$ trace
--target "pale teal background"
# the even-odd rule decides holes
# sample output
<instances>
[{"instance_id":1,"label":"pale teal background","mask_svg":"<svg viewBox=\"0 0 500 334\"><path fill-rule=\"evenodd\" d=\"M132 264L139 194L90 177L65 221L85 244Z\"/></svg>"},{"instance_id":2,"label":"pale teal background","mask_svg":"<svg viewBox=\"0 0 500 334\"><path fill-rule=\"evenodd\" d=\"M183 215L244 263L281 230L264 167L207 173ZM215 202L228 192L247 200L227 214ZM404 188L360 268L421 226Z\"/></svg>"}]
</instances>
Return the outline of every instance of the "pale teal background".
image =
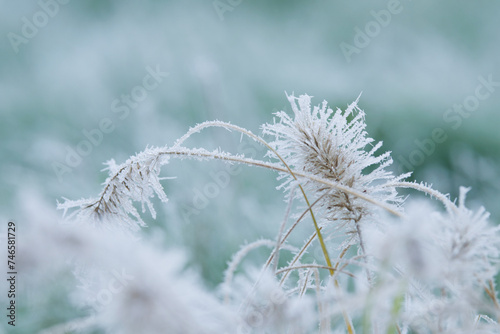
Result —
<instances>
[{"instance_id":1,"label":"pale teal background","mask_svg":"<svg viewBox=\"0 0 500 334\"><path fill-rule=\"evenodd\" d=\"M500 3L492 1L401 1L402 12L391 17L390 23L348 62L340 49L341 42L353 44L356 26L362 29L374 18L370 12L387 8L388 0L350 3L342 1L243 1L220 17L210 1L72 1L60 7L58 13L16 53L9 42L8 33L20 34L24 16L30 20L41 7L35 2L2 0L0 15L0 216L22 222L30 205L27 194L34 194L53 207L63 197L74 199L97 195L105 176L102 163L111 158L119 162L151 145L171 144L191 126L202 121L216 119L233 122L259 134L261 124L272 121L272 113L283 109L290 111L284 92L314 95L316 104L325 99L332 105L343 108L363 92L359 105L366 111L369 135L384 142L383 149L392 151L397 170L400 155L407 159L416 146L414 141L427 139L435 127L444 128L450 137L414 171L414 179L428 182L455 199L460 185L472 187L469 197L472 208L484 204L498 223L499 214L500 86L455 131L443 119L444 112L474 93L480 75L500 82ZM273 189L278 184L272 172L245 167L196 215L183 219L187 205L192 205L193 196L212 181L211 174L225 169L221 163L183 160L166 166L162 175L178 177L164 182L170 201L167 205L158 203L159 216L156 222L144 215L151 227L143 233L152 234L166 231L165 244L186 245L191 253L193 265L203 274L209 286L218 284L228 258L245 240L252 241L262 236L273 238L284 211L282 193ZM58 180L52 165L65 159L67 145L74 148L85 138L81 131L95 129L103 118L110 118L116 126L71 173ZM158 66L170 75L123 121L111 109L111 102L142 82L147 66ZM65 293L47 288L48 304L58 312L44 311L34 320L19 327L18 332L30 333L59 319L69 318L74 314L63 307ZM240 136L223 130L209 130L193 138L189 144L238 152ZM255 148L244 138L243 147L261 157L264 151Z\"/></svg>"}]
</instances>

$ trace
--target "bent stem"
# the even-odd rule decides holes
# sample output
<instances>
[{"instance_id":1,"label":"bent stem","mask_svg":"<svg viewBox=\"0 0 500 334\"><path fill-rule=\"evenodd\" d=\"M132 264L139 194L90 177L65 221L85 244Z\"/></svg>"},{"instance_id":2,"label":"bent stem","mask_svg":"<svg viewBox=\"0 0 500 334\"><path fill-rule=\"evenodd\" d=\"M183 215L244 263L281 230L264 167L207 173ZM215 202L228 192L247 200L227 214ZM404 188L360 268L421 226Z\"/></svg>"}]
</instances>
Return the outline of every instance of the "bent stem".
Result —
<instances>
[{"instance_id":1,"label":"bent stem","mask_svg":"<svg viewBox=\"0 0 500 334\"><path fill-rule=\"evenodd\" d=\"M289 166L275 149L270 146L265 140L245 129L235 125L218 121L206 122L198 125L189 130L188 132L175 143L174 148L181 144L194 133L201 131L203 128L212 127L220 127L228 129L232 129L248 136L254 140L260 143L273 152L286 168L288 172L298 183L299 187L308 207L310 208L311 205L303 188L296 176ZM332 267L332 265L325 243L318 224L312 209L309 209L314 225L323 254L328 267ZM330 275L334 276L334 271L330 268Z\"/></svg>"},{"instance_id":2,"label":"bent stem","mask_svg":"<svg viewBox=\"0 0 500 334\"><path fill-rule=\"evenodd\" d=\"M188 157L202 159L215 159L230 162L238 163L265 168L276 171L287 173L291 172L288 168L284 168L277 164L236 156L218 151L212 152L202 149L190 149L182 147L169 148L165 148L157 153L157 158L163 155L168 156ZM331 188L339 190L357 197L375 205L398 217L403 217L403 215L391 206L376 200L365 194L343 185L323 179L314 175L293 171L294 177L302 177L325 185ZM93 202L79 209L86 209L92 207L94 212L98 214L103 209L100 207L107 205L106 201L110 196L109 192L113 193L116 189L116 184L114 184L124 170L131 167L128 165L124 165L116 171L106 181L105 186L99 197Z\"/></svg>"},{"instance_id":3,"label":"bent stem","mask_svg":"<svg viewBox=\"0 0 500 334\"><path fill-rule=\"evenodd\" d=\"M384 186L387 187L392 187L407 188L417 190L437 199L442 202L445 207L448 211L452 211L454 213L458 213L457 206L445 195L438 191L433 189L425 184L421 184L413 182L407 182L401 181L399 182L390 183Z\"/></svg>"},{"instance_id":4,"label":"bent stem","mask_svg":"<svg viewBox=\"0 0 500 334\"><path fill-rule=\"evenodd\" d=\"M396 216L401 217L402 214L381 202L375 200L363 193L358 192L348 187L330 182L318 177L297 172L293 172L282 158L264 139L241 127L229 123L218 121L209 121L197 125L189 130L186 134L177 140L171 149L179 149L181 144L191 136L192 134L200 132L202 129L212 127L220 127L229 130L235 130L247 136L257 142L263 145L275 154L282 163L286 166L286 170L282 169L270 168L275 170L289 173L297 180L296 176L304 177L309 179L332 187L365 200L386 210ZM268 167L266 163L261 161L265 165L259 165L262 167ZM251 164L246 161L239 161L239 162Z\"/></svg>"},{"instance_id":5,"label":"bent stem","mask_svg":"<svg viewBox=\"0 0 500 334\"><path fill-rule=\"evenodd\" d=\"M211 152L204 150L191 150L184 148L177 148L164 151L159 153L161 155L174 155L193 157L209 158L251 165L287 173L291 173L291 171L276 164L268 163L263 161L246 158L239 156L235 156L218 152ZM362 199L383 209L397 217L403 217L403 214L397 211L391 206L374 199L367 195L344 185L326 180L311 174L294 171L293 174L296 176L305 178L328 186L329 187L342 191Z\"/></svg>"}]
</instances>

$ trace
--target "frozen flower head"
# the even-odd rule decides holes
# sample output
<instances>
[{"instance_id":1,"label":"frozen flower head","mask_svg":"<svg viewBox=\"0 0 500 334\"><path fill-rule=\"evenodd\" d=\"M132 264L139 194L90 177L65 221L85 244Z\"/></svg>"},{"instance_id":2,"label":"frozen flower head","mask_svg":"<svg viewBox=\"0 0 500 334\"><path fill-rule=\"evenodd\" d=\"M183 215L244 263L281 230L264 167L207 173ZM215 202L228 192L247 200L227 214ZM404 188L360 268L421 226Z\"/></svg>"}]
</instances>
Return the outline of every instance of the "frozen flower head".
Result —
<instances>
[{"instance_id":1,"label":"frozen flower head","mask_svg":"<svg viewBox=\"0 0 500 334\"><path fill-rule=\"evenodd\" d=\"M446 216L442 215L439 219L442 227L442 232L434 237L437 243L440 247L446 259L447 266L443 268L445 277L449 279L453 284L469 286L476 284L480 285L492 279L494 275L498 272L498 262L500 255L500 232L499 227L491 225L488 220L490 214L482 207L476 211L472 211L465 206L465 199L467 192L471 189L460 187L460 194L458 209Z\"/></svg>"},{"instance_id":2,"label":"frozen flower head","mask_svg":"<svg viewBox=\"0 0 500 334\"><path fill-rule=\"evenodd\" d=\"M375 227L366 229L366 245L370 252L377 258L395 265L411 276L430 284L437 282L443 286L452 287L456 290L463 286L472 287L482 287L497 274L500 254L500 231L499 227L491 225L488 220L489 214L482 208L476 211L472 211L465 206L465 199L468 189L461 186L458 206L446 213L437 212L425 202L415 202L406 209L407 216L402 220L389 217L385 220L385 225L377 231Z\"/></svg>"},{"instance_id":3,"label":"frozen flower head","mask_svg":"<svg viewBox=\"0 0 500 334\"><path fill-rule=\"evenodd\" d=\"M460 192L459 203L446 212L437 212L425 202L415 202L407 208L405 218L401 220L389 216L381 222L382 228L377 229L371 226L365 230L365 247L382 264L379 268L378 277L396 285L398 280L407 286L404 317L409 324L420 332L427 332L423 328L434 333L491 333L479 329L489 328L490 324L478 322L478 312L498 313L497 302L493 288L493 280L498 271L498 262L500 254L500 238L499 227L491 225L488 221L488 213L482 208L474 212L465 206L465 199L468 189L461 187Z\"/></svg>"},{"instance_id":4,"label":"frozen flower head","mask_svg":"<svg viewBox=\"0 0 500 334\"><path fill-rule=\"evenodd\" d=\"M153 207L151 199L156 194L163 202L167 202L167 198L160 181L159 175L161 166L168 163L168 157L162 156L160 148L147 148L145 151L129 158L125 163L117 165L114 160L108 161L106 170L109 171L109 178L104 182L105 186L99 197L72 201L65 199L64 203L58 203L58 209L63 209L65 214L70 209L77 209L68 218L73 216L82 221L93 223L99 226L106 222L108 227L118 226L125 229L136 230L145 225L132 201L139 201L142 205L142 212L145 212L146 205L154 219L157 215Z\"/></svg>"},{"instance_id":5,"label":"frozen flower head","mask_svg":"<svg viewBox=\"0 0 500 334\"><path fill-rule=\"evenodd\" d=\"M358 108L356 99L345 111L329 109L325 100L321 105L311 107L311 96L303 95L297 98L293 95L288 97L294 113L293 118L283 111L276 113L280 122L263 126L264 134L276 136L271 145L294 171L312 174L323 179L348 187L382 202L400 204L402 200L393 187L384 187L384 184L398 180L408 175L404 175L396 179L386 168L393 163L389 151L375 157L375 152L381 147L382 141L373 145L374 139L367 137L364 112ZM308 180L300 180L303 187L316 198L324 196L318 205L325 213L327 220L358 223L371 212L367 202L343 191L332 189L316 182ZM279 177L287 180L280 186L290 189L295 181L293 177L284 173Z\"/></svg>"}]
</instances>

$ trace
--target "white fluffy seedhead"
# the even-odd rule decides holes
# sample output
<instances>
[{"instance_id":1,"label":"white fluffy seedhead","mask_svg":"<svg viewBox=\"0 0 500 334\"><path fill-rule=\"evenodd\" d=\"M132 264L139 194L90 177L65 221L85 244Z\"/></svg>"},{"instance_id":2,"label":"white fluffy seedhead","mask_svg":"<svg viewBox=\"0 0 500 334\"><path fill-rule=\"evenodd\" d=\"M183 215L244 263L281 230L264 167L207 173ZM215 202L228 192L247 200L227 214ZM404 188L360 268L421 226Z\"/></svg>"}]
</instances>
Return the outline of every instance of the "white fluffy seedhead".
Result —
<instances>
[{"instance_id":1,"label":"white fluffy seedhead","mask_svg":"<svg viewBox=\"0 0 500 334\"><path fill-rule=\"evenodd\" d=\"M357 100L348 106L345 111L329 109L325 100L321 105L311 107L311 97L307 95L298 96L288 96L294 114L294 118L282 111L275 113L280 122L263 125L264 134L275 136L274 141L270 143L293 170L308 173L329 181L348 187L382 202L399 205L403 200L398 195L394 187L383 186L391 182L395 182L408 176L408 174L397 177L385 169L393 163L389 151L375 157L375 153L382 145L381 141L373 145L374 140L368 137L365 130L364 113L357 105ZM324 217L329 221L336 221L339 225L358 222L373 211L366 201L343 191L329 188L310 180L301 179L300 181L304 188L316 198L324 196L317 207L324 211ZM281 186L287 190L296 182L293 177L285 173L280 173L280 179L286 179ZM270 151L269 156L274 156Z\"/></svg>"},{"instance_id":2,"label":"white fluffy seedhead","mask_svg":"<svg viewBox=\"0 0 500 334\"><path fill-rule=\"evenodd\" d=\"M413 203L406 209L406 216L403 220L386 217L378 228L365 228L365 245L378 267L378 279L393 284L406 284L405 308L401 311L401 321L417 331L443 333L490 333L489 329L495 327L480 318L485 314L498 314L490 297L486 297L494 287L493 280L499 268L500 248L500 229L488 222L488 213L482 208L474 212L465 206L465 197L468 189L461 187L460 192L459 205L452 210L445 212L436 212L433 207L422 201Z\"/></svg>"},{"instance_id":3,"label":"white fluffy seedhead","mask_svg":"<svg viewBox=\"0 0 500 334\"><path fill-rule=\"evenodd\" d=\"M161 155L161 148L150 148L130 158L124 163L117 166L113 159L106 163L109 176L104 183L105 186L99 197L73 201L67 200L63 203L58 203L58 209L63 209L65 214L70 209L77 209L68 218L75 216L79 220L100 225L108 223L108 226L119 226L127 229L136 230L145 224L134 206L132 201L139 201L142 205L142 210L144 213L146 205L154 218L157 216L150 199L156 194L164 203L168 200L161 184L159 175L161 166L168 163L168 157Z\"/></svg>"},{"instance_id":4,"label":"white fluffy seedhead","mask_svg":"<svg viewBox=\"0 0 500 334\"><path fill-rule=\"evenodd\" d=\"M466 193L471 189L461 187L459 201L458 210L448 215L440 215L438 224L441 228L441 233L435 236L435 241L439 246L448 265L444 269L443 275L449 279L454 285L466 287L469 286L482 286L491 279L498 271L498 266L500 258L500 228L497 226L493 226L488 222L489 214L483 207L476 211L472 211L465 206Z\"/></svg>"}]
</instances>

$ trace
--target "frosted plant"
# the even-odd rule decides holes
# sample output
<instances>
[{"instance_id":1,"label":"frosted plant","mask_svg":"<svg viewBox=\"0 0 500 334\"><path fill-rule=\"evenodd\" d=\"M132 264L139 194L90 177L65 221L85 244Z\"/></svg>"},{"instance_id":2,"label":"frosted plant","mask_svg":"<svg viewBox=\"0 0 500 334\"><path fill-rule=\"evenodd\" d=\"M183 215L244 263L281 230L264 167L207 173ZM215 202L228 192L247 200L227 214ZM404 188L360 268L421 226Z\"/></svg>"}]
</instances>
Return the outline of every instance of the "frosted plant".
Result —
<instances>
[{"instance_id":1,"label":"frosted plant","mask_svg":"<svg viewBox=\"0 0 500 334\"><path fill-rule=\"evenodd\" d=\"M339 109L335 112L327 106L326 100L319 106L311 107L311 96L302 95L298 98L288 95L294 114L294 119L283 111L276 113L280 123L268 124L263 125L264 134L276 136L271 144L292 169L309 173L356 190L382 202L400 205L402 201L395 188L384 186L389 182L397 182L410 174L395 177L386 168L392 164L389 151L375 157L375 153L382 145L382 141L373 145L374 139L367 137L364 112L358 108L356 99L344 112ZM311 180L305 180L300 184L315 198L323 197L316 206L317 210L321 209L325 211L325 218L339 226L348 225L347 232L356 231L356 225L366 216L370 216L373 211L370 203L347 192L330 188ZM288 190L298 182L288 173L280 173L280 178L286 180L281 186ZM273 157L273 152L269 152L269 156ZM371 166L373 171L367 171Z\"/></svg>"},{"instance_id":2,"label":"frosted plant","mask_svg":"<svg viewBox=\"0 0 500 334\"><path fill-rule=\"evenodd\" d=\"M325 101L319 106L311 107L311 96L301 94L299 98L288 96L294 115L294 119L283 111L276 113L280 123L268 124L263 125L263 132L276 138L270 144L288 164L294 170L303 171L355 190L381 202L400 206L403 201L394 187L385 185L407 178L410 174L395 177L386 168L392 164L389 151L375 157L376 152L382 145L382 141L373 145L374 139L367 137L364 112L358 108L356 99L345 111L338 109L334 112ZM341 243L341 248L346 249L352 244L358 243L362 251L364 247L362 227L364 220L373 218L374 206L362 198L340 189L334 189L310 180L298 180L289 173L280 173L280 178L286 181L280 186L288 190L299 182L303 188L311 197L320 199L316 206L316 211L319 211L324 223L318 225L330 229L330 235L340 231L346 236L353 236ZM324 247L326 262L331 262ZM269 152L267 156L273 156L273 152Z\"/></svg>"},{"instance_id":3,"label":"frosted plant","mask_svg":"<svg viewBox=\"0 0 500 334\"><path fill-rule=\"evenodd\" d=\"M21 243L18 252L20 260L19 267L30 280L23 280L34 288L38 295L44 290L39 279L54 281L57 274L57 284L63 284L71 271L79 283L68 300L75 308L88 311L88 316L45 329L41 334L60 334L73 332L84 333L94 333L94 329L106 330L106 333L171 333L175 334L190 333L202 334L235 333L238 323L238 319L234 311L224 305L212 294L208 293L194 273L184 269L186 262L182 252L174 250L163 251L128 233L121 233L79 225L71 226L59 226L53 222L39 217L32 220L33 226L22 236L27 243ZM50 258L50 268L46 265Z\"/></svg>"},{"instance_id":4,"label":"frosted plant","mask_svg":"<svg viewBox=\"0 0 500 334\"><path fill-rule=\"evenodd\" d=\"M380 268L384 269L379 278L379 284L399 287L399 291L404 291L406 308L401 310L403 322L413 329L423 331L430 330L437 333L486 333L493 329L498 328L495 322L488 318L488 314L498 314L498 307L496 299L493 280L498 271L498 261L500 253L500 239L499 228L491 225L487 222L488 215L482 207L475 213L465 207L465 197L468 189L461 187L460 192L459 205L446 213L436 212L428 203L416 202L409 206L406 218L402 221L387 217L378 231L367 229L367 247L370 253L381 262ZM394 267L392 272L387 270ZM384 300L383 296L378 301Z\"/></svg>"},{"instance_id":5,"label":"frosted plant","mask_svg":"<svg viewBox=\"0 0 500 334\"><path fill-rule=\"evenodd\" d=\"M145 224L133 202L137 202L156 216L150 199L156 195L165 203L167 199L160 181L160 168L172 158L213 159L270 169L278 172L289 202L282 222L276 224L276 239L261 239L243 246L229 262L223 283L219 289L221 300L209 294L195 282L179 280L179 270L167 268L176 261L171 256L148 250L140 239L134 241L135 253L122 244L112 251L105 243L95 242L89 254L99 254L101 267L81 266L84 270L75 271L87 298L79 299L96 311L91 318L99 327L130 334L146 329L150 333L229 332L254 333L357 333L498 333L500 310L494 278L499 268L500 230L488 223L488 214L482 209L474 212L465 206L466 188L461 188L458 205L428 185L402 181L410 175L395 176L389 169L392 162L389 152L376 155L383 143L372 140L366 132L365 114L354 101L345 111L329 109L326 102L311 108L311 96L288 96L294 115L277 112L278 122L262 125L263 135L273 137L271 143L241 127L220 121L206 122L192 128L171 146L148 148L119 165L111 160L106 169L110 173L99 197L59 203L67 217L95 227L109 226L119 230L136 231ZM184 146L187 139L209 127L217 127L240 133L265 146L272 161L258 160L241 155ZM143 284L130 283L104 309L93 306L92 291L106 282L105 268L116 268L117 262L138 276L147 273ZM428 194L443 204L445 210L439 212L426 203L402 199L397 188L409 188ZM249 271L244 260L252 251L262 247L269 247L269 256L258 271ZM301 244L293 244L290 237L307 218L311 217L314 233L304 236ZM308 254L312 244L320 244L324 262L319 262ZM282 252L291 252L291 260L283 265ZM208 324L202 329L196 325L201 322Z\"/></svg>"},{"instance_id":6,"label":"frosted plant","mask_svg":"<svg viewBox=\"0 0 500 334\"><path fill-rule=\"evenodd\" d=\"M116 165L115 161L111 160L106 163L109 176L105 182L105 186L99 197L74 201L67 200L63 203L58 205L58 209L63 209L65 213L68 208L77 207L81 208L75 213L79 220L90 222L108 221L113 224L134 230L145 225L131 200L141 202L144 213L146 204L154 219L156 216L156 212L152 205L150 198L156 194L163 202L167 202L167 198L160 183L160 167L168 162L169 157L160 155L158 149L151 148L129 159L121 165Z\"/></svg>"},{"instance_id":7,"label":"frosted plant","mask_svg":"<svg viewBox=\"0 0 500 334\"><path fill-rule=\"evenodd\" d=\"M460 192L459 205L457 210L453 211L448 215L439 215L438 221L436 225L442 229L441 233L434 234L435 242L440 246L446 265L441 267L443 272L441 276L450 281L456 288L463 287L479 286L487 284L497 272L496 266L500 255L500 238L498 232L500 228L491 226L488 221L489 213L482 207L475 212L468 209L465 205L465 200L466 194L470 189L461 187Z\"/></svg>"}]
</instances>

